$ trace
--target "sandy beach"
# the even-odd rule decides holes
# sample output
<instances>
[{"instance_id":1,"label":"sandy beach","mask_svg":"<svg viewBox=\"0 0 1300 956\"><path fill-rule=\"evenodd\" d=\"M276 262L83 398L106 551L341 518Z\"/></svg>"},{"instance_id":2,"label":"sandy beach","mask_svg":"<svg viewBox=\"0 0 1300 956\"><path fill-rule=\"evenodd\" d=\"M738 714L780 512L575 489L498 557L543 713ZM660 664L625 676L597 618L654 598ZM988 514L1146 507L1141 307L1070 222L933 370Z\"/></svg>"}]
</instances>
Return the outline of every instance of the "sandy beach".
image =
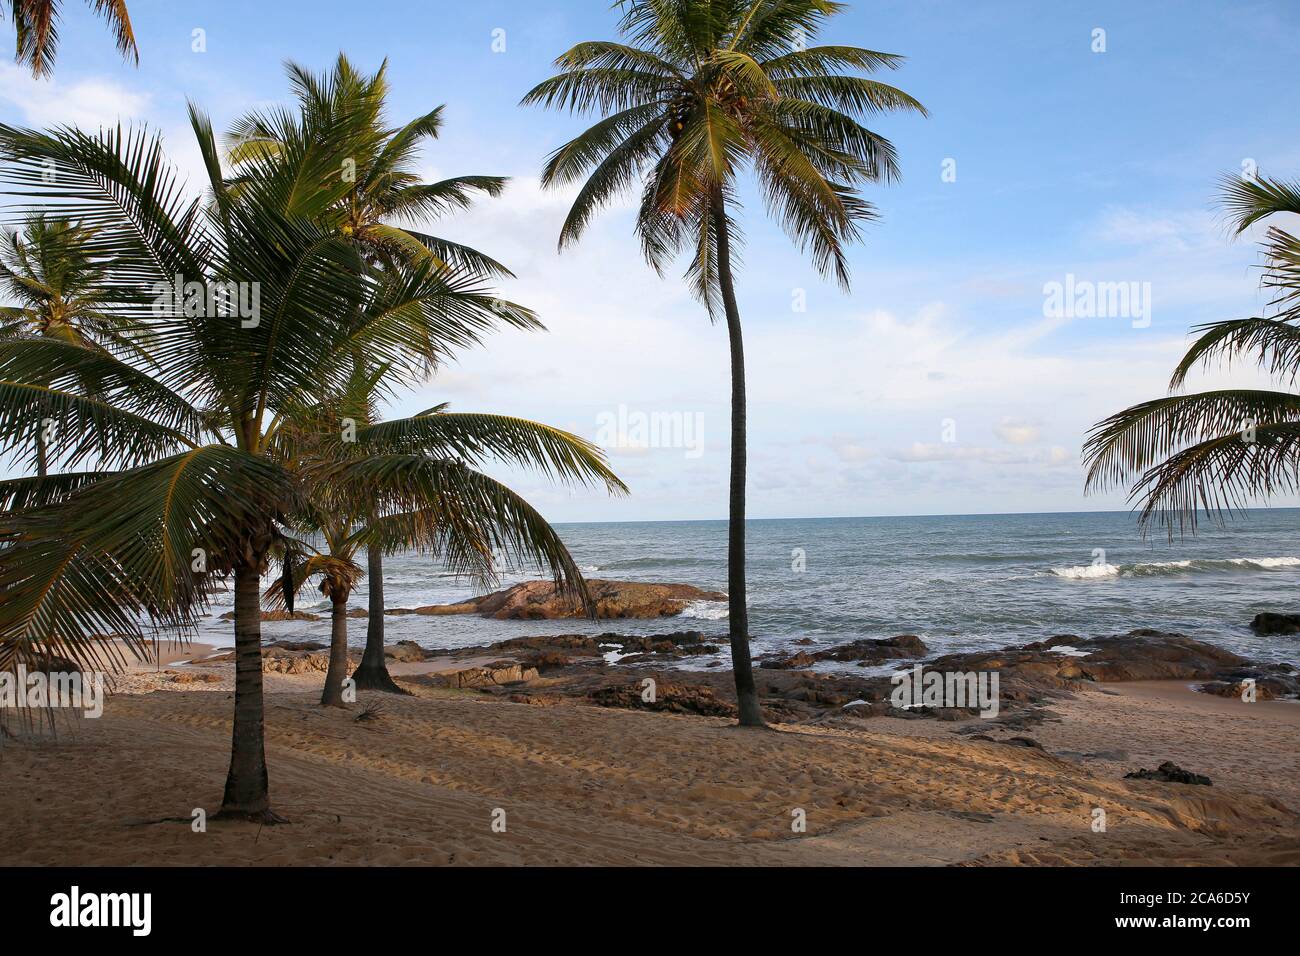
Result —
<instances>
[{"instance_id":1,"label":"sandy beach","mask_svg":"<svg viewBox=\"0 0 1300 956\"><path fill-rule=\"evenodd\" d=\"M292 822L285 827L210 820L205 833L190 827L194 808L216 812L229 756L232 667L169 664L135 667L97 720L81 720L52 738L9 740L0 749L0 858L9 864L277 865L281 864L1036 865L1300 865L1300 704L1276 701L1252 704L1194 693L1180 681L1109 684L1060 700L1034 734L1042 749L960 736L952 723L884 718L741 731L722 718L669 715L572 704L542 706L411 682L412 697L362 692L351 709L319 707L320 675L267 675L267 744L273 806ZM1212 777L1213 787L1123 779L1124 772L1170 760ZM212 649L194 645L170 657L198 661ZM1106 831L1094 832L1095 807L1105 809ZM188 672L214 674L210 683L174 677ZM375 702L382 710L373 720L356 718ZM443 664L428 662L399 670L438 670Z\"/></svg>"}]
</instances>

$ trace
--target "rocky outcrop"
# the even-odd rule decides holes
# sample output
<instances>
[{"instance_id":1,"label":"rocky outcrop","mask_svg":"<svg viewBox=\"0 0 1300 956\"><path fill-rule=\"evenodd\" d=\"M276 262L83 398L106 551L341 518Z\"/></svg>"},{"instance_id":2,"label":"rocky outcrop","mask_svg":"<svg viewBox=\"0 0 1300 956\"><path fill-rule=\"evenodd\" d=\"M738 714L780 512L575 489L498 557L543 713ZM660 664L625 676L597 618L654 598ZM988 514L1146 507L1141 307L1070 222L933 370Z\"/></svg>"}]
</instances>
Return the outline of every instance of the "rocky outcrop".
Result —
<instances>
[{"instance_id":1,"label":"rocky outcrop","mask_svg":"<svg viewBox=\"0 0 1300 956\"><path fill-rule=\"evenodd\" d=\"M599 706L712 716L735 717L737 712L735 705L718 697L711 687L671 681L656 682L653 695L648 695L640 682L631 683L623 682L598 688L588 695L588 701Z\"/></svg>"},{"instance_id":2,"label":"rocky outcrop","mask_svg":"<svg viewBox=\"0 0 1300 956\"><path fill-rule=\"evenodd\" d=\"M862 639L816 652L800 651L792 655L769 658L760 662L761 667L769 669L804 669L819 661L857 662L858 666L873 666L888 660L905 658L914 659L925 657L930 651L918 635L905 634L883 639Z\"/></svg>"},{"instance_id":3,"label":"rocky outcrop","mask_svg":"<svg viewBox=\"0 0 1300 956\"><path fill-rule=\"evenodd\" d=\"M1150 680L1209 680L1249 665L1247 660L1225 649L1178 634L1139 628L1126 634L1092 638L1062 635L1016 648L949 655L935 659L926 666L944 670L998 670L1008 675L1056 686L1072 681L1085 680L1100 682ZM1063 653L1060 648L1072 648L1074 653Z\"/></svg>"},{"instance_id":4,"label":"rocky outcrop","mask_svg":"<svg viewBox=\"0 0 1300 956\"><path fill-rule=\"evenodd\" d=\"M291 642L287 641L265 645L262 649L262 669L264 673L275 673L291 675L321 673L328 671L329 653L325 645L315 642ZM205 665L234 662L236 656L233 652L203 659ZM355 668L357 662L349 655L348 666L349 673Z\"/></svg>"},{"instance_id":5,"label":"rocky outcrop","mask_svg":"<svg viewBox=\"0 0 1300 956\"><path fill-rule=\"evenodd\" d=\"M588 579L586 583L597 618L655 618L679 614L690 603L696 601L726 601L726 595L720 592L708 591L686 584L665 584ZM553 619L585 617L586 611L574 596L561 592L550 581L526 581L507 589L459 603L427 606L414 609L414 613L427 615L464 614L474 613L497 619Z\"/></svg>"},{"instance_id":6,"label":"rocky outcrop","mask_svg":"<svg viewBox=\"0 0 1300 956\"><path fill-rule=\"evenodd\" d=\"M398 662L420 662L426 659L426 650L414 641L404 640L384 648L384 654L387 659Z\"/></svg>"},{"instance_id":7,"label":"rocky outcrop","mask_svg":"<svg viewBox=\"0 0 1300 956\"><path fill-rule=\"evenodd\" d=\"M1125 779L1138 779L1208 786L1212 786L1212 782L1208 776L1187 771L1170 761L1166 761L1160 764L1156 770L1141 769L1125 774Z\"/></svg>"},{"instance_id":8,"label":"rocky outcrop","mask_svg":"<svg viewBox=\"0 0 1300 956\"><path fill-rule=\"evenodd\" d=\"M266 622L299 621L318 621L322 618L318 615L303 611L296 611L292 613L282 610L261 611L261 621ZM221 614L220 620L232 622L235 618L235 612L231 611Z\"/></svg>"},{"instance_id":9,"label":"rocky outcrop","mask_svg":"<svg viewBox=\"0 0 1300 956\"><path fill-rule=\"evenodd\" d=\"M473 667L437 675L438 680L453 688L474 688L513 685L536 679L539 673L535 668L525 666L515 661L501 660L479 667Z\"/></svg>"},{"instance_id":10,"label":"rocky outcrop","mask_svg":"<svg viewBox=\"0 0 1300 956\"><path fill-rule=\"evenodd\" d=\"M1250 626L1255 633L1262 635L1293 635L1300 634L1300 614L1263 612L1256 615L1251 622Z\"/></svg>"}]
</instances>

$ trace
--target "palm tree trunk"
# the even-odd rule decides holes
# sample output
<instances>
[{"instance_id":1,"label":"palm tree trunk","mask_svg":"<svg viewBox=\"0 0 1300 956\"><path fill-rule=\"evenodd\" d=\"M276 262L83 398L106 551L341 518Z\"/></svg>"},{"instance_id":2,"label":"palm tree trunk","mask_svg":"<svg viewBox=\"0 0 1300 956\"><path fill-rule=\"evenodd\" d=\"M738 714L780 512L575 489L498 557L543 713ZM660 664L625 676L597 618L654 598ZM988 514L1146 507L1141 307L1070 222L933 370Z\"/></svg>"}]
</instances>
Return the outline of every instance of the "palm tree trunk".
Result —
<instances>
[{"instance_id":1,"label":"palm tree trunk","mask_svg":"<svg viewBox=\"0 0 1300 956\"><path fill-rule=\"evenodd\" d=\"M261 614L259 596L259 573L256 565L241 564L235 568L235 627L236 659L235 700L231 758L221 810L221 814L254 817L273 823L279 819L269 810L269 794L264 742L263 683L261 645Z\"/></svg>"},{"instance_id":2,"label":"palm tree trunk","mask_svg":"<svg viewBox=\"0 0 1300 956\"><path fill-rule=\"evenodd\" d=\"M329 661L321 702L325 706L344 706L342 691L344 678L347 673L348 656L347 641L347 603L348 593L340 589L331 592L331 641Z\"/></svg>"},{"instance_id":3,"label":"palm tree trunk","mask_svg":"<svg viewBox=\"0 0 1300 956\"><path fill-rule=\"evenodd\" d=\"M366 647L361 662L352 675L358 689L369 689L402 694L410 693L395 683L387 669L384 651L384 634L385 614L383 575L383 554L380 548L372 546L368 550L368 610Z\"/></svg>"},{"instance_id":4,"label":"palm tree trunk","mask_svg":"<svg viewBox=\"0 0 1300 956\"><path fill-rule=\"evenodd\" d=\"M746 395L742 331L731 272L728 225L723 200L719 196L712 207L718 246L718 270L730 345L732 391L731 410L731 465L729 499L728 560L729 635L741 726L765 726L755 686L749 644L745 565L745 504L747 463L746 446Z\"/></svg>"}]
</instances>

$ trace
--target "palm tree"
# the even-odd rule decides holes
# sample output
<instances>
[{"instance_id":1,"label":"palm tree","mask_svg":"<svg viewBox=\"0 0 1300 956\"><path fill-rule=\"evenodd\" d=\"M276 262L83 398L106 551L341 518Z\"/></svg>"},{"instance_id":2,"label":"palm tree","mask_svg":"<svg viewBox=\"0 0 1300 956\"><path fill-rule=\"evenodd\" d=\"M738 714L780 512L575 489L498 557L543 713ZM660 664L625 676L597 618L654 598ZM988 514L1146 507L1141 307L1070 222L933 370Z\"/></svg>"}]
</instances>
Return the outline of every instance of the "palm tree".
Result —
<instances>
[{"instance_id":1,"label":"palm tree","mask_svg":"<svg viewBox=\"0 0 1300 956\"><path fill-rule=\"evenodd\" d=\"M480 516L488 514L529 540L559 540L548 524L519 497L475 470L488 458L540 468L554 479L573 484L603 483L612 494L627 490L608 468L599 449L579 437L538 423L501 416L449 413L442 405L414 417L366 425L353 433L348 423L374 422L378 375L354 376L341 395L329 399L275 434L272 454L283 461L306 487L293 522L295 529L323 540L323 551L301 542L285 542L289 550L313 551L303 564L287 558L282 579L271 586L269 597L292 606L292 597L308 578L319 577L321 591L331 602L331 649L321 703L341 707L347 663L347 602L362 572L355 559L362 548L372 555L412 550L433 552L445 566L483 585L497 580L495 561L500 535ZM439 477L433 490L409 489L403 476L414 471ZM581 577L564 550L556 550L563 578L580 583ZM404 693L387 672L380 647L383 689ZM371 605L370 616L384 613Z\"/></svg>"},{"instance_id":2,"label":"palm tree","mask_svg":"<svg viewBox=\"0 0 1300 956\"><path fill-rule=\"evenodd\" d=\"M527 310L493 296L474 276L429 259L396 279L376 274L324 219L347 190L337 174L352 145L345 134L328 143L293 141L277 156L263 156L237 193L227 189L210 121L191 106L191 124L208 174L209 202L186 196L155 135L118 129L91 136L70 128L44 134L0 125L0 179L35 210L57 208L93 232L87 254L111 261L114 286L124 290L122 313L150 326L150 366L53 338L0 342L0 453L30 450L30 420L43 408L63 421L47 451L67 469L93 461L96 469L0 483L0 589L0 667L50 653L98 665L121 661L95 634L123 634L129 649L144 657L143 621L170 628L192 625L217 577L234 575L236 686L231 760L222 805L224 814L273 821L264 753L259 580L301 501L301 483L272 453L276 434L329 394L342 393L353 370L348 358L360 347L391 375L411 375L425 360L408 346L411 341L470 341L499 324L528 327L536 321ZM464 502L441 528L453 555L488 536L494 546L554 570L557 581L578 589L582 581L561 541L516 494L453 463L427 457L376 455L348 466L370 480L381 509L436 510L448 499Z\"/></svg>"},{"instance_id":3,"label":"palm tree","mask_svg":"<svg viewBox=\"0 0 1300 956\"><path fill-rule=\"evenodd\" d=\"M807 46L842 5L824 0L628 0L619 27L627 42L580 42L555 61L561 73L530 90L523 102L602 114L600 121L549 155L542 182L561 186L586 178L562 228L560 248L577 241L595 213L623 191L644 180L636 226L645 258L661 274L684 248L691 252L687 278L713 318L725 315L731 355L731 459L728 547L729 632L741 725L764 725L752 676L745 576L746 402L742 332L732 273L737 181L747 166L755 173L768 209L821 273L833 273L846 290L849 277L844 248L876 214L857 189L865 183L895 179L899 172L891 143L860 124L859 118L897 108L925 112L916 100L896 88L853 73L901 66L898 56L843 45Z\"/></svg>"},{"instance_id":4,"label":"palm tree","mask_svg":"<svg viewBox=\"0 0 1300 956\"><path fill-rule=\"evenodd\" d=\"M416 171L419 148L440 134L442 106L395 129L384 116L388 87L385 62L373 75L362 74L341 53L329 74L317 75L295 63L285 66L298 102L297 113L267 110L250 113L234 124L227 138L236 173L229 181L232 189L241 189L241 169L246 161L280 153L287 141L332 142L344 126L352 142L345 181L350 187L328 213L329 221L372 267L388 272L400 271L428 259L487 278L513 276L505 266L478 250L413 228L410 221L435 218L470 207L476 193L497 197L507 182L502 176L469 175L424 184ZM458 413L433 419L420 415L419 433L445 450L446 436L451 434L471 465L483 464L484 456L539 469L558 480L602 483L612 492L627 491L585 442L557 429L512 417ZM368 606L367 639L362 659L352 676L358 688L403 693L388 673L385 655L384 547L375 542L367 547ZM430 372L457 342L431 339L410 344L428 359ZM352 400L364 443L375 405L374 395L353 395ZM362 354L355 353L353 387L368 382L372 391L377 385Z\"/></svg>"},{"instance_id":5,"label":"palm tree","mask_svg":"<svg viewBox=\"0 0 1300 956\"><path fill-rule=\"evenodd\" d=\"M1199 335L1173 373L1169 395L1127 408L1093 426L1084 448L1088 492L1133 482L1130 498L1141 502L1140 522L1144 529L1156 518L1172 533L1195 529L1199 512L1219 520L1248 505L1252 500L1300 490L1300 395L1293 390L1300 373L1300 240L1293 233L1272 224L1262 244L1265 263L1262 284L1272 294L1265 315L1210 323L1195 328ZM1258 222L1281 213L1300 213L1300 185L1261 177L1253 180L1225 179L1223 205L1232 218L1237 236ZM1226 389L1178 395L1194 367L1251 356L1281 382L1284 389Z\"/></svg>"},{"instance_id":6,"label":"palm tree","mask_svg":"<svg viewBox=\"0 0 1300 956\"><path fill-rule=\"evenodd\" d=\"M58 39L58 23L60 16L60 0L9 0L8 5L16 33L16 63L29 66L34 77L52 74ZM125 0L88 0L94 11L103 17L114 34L116 45L121 55L138 63L138 51Z\"/></svg>"},{"instance_id":7,"label":"palm tree","mask_svg":"<svg viewBox=\"0 0 1300 956\"><path fill-rule=\"evenodd\" d=\"M113 311L115 297L106 279L104 265L86 254L91 233L66 219L35 214L27 218L23 230L8 231L0 242L0 291L21 305L0 308L0 340L21 336L45 336L92 349L105 348L138 353L138 328L133 328ZM47 470L43 424L36 429L35 444L37 476L45 477Z\"/></svg>"}]
</instances>

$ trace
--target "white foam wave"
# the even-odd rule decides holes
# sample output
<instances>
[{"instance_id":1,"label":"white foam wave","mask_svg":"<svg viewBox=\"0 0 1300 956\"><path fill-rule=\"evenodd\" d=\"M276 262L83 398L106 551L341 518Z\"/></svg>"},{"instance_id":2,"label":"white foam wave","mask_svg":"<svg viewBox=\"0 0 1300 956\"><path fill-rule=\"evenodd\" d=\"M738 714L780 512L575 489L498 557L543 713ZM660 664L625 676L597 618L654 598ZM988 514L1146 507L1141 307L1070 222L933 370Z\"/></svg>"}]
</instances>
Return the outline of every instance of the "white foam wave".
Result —
<instances>
[{"instance_id":1,"label":"white foam wave","mask_svg":"<svg viewBox=\"0 0 1300 956\"><path fill-rule=\"evenodd\" d=\"M690 601L680 613L680 617L707 620L720 620L726 618L728 613L728 604L724 601L702 601Z\"/></svg>"},{"instance_id":2,"label":"white foam wave","mask_svg":"<svg viewBox=\"0 0 1300 956\"><path fill-rule=\"evenodd\" d=\"M1056 568L1051 569L1051 573L1056 576L1069 579L1089 579L1113 577L1118 576L1121 570L1119 566L1106 563L1090 565Z\"/></svg>"},{"instance_id":3,"label":"white foam wave","mask_svg":"<svg viewBox=\"0 0 1300 956\"><path fill-rule=\"evenodd\" d=\"M1290 556L1221 559L1191 559L1163 562L1149 562L1126 565L1116 565L1107 563L1057 568L1051 569L1050 574L1065 579L1081 580L1156 575L1178 573L1186 571L1210 571L1238 567L1265 570L1300 567L1300 557Z\"/></svg>"}]
</instances>

